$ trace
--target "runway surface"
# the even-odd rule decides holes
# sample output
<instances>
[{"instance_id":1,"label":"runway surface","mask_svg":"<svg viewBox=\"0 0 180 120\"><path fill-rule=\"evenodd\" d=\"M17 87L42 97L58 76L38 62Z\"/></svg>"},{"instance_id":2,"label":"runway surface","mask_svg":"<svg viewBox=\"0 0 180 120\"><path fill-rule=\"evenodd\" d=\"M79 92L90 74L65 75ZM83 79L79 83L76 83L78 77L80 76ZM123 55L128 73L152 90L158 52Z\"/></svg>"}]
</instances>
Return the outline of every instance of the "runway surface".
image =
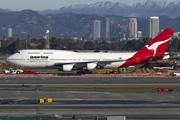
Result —
<instances>
[{"instance_id":1,"label":"runway surface","mask_svg":"<svg viewBox=\"0 0 180 120\"><path fill-rule=\"evenodd\" d=\"M174 105L159 105L157 106L156 104L152 105L126 105L128 104L122 105L114 105L110 104L109 106L103 104L99 105L93 105L82 104L82 105L78 106L80 105L20 105L22 106L16 105L7 105L1 106L0 113L2 114L13 113L14 115L17 114L37 114L37 108L39 112L44 114L71 115L95 115L93 114L100 115L141 115L165 115L179 115L179 112L180 106Z\"/></svg>"},{"instance_id":2,"label":"runway surface","mask_svg":"<svg viewBox=\"0 0 180 120\"><path fill-rule=\"evenodd\" d=\"M144 92L146 93L138 92L102 92L66 91L11 91L5 90L0 92L0 115L22 115L37 114L37 110L41 113L46 115L50 114L71 115L100 116L101 115L124 115L128 118L180 118L180 93L161 93L163 92L156 93L152 93ZM0 87L6 87L13 86L17 85L22 86L22 84L31 86L46 87L77 88L87 88L100 87L104 88L113 87L173 87L180 87L180 78L176 77L170 77L168 78L0 78ZM37 99L42 99L44 98L52 98L54 102L50 103L45 103L39 104Z\"/></svg>"},{"instance_id":3,"label":"runway surface","mask_svg":"<svg viewBox=\"0 0 180 120\"><path fill-rule=\"evenodd\" d=\"M49 114L72 115L98 115L96 116L105 115L125 115L130 118L144 118L141 116L147 116L145 117L150 118L155 115L161 118L171 118L176 116L176 118L180 118L180 93L146 93L112 92L85 92L65 91L61 92L53 91L0 91L1 100L0 103L0 115L15 115L24 114L22 115L36 114L37 110L41 113L48 115ZM38 99L42 98L52 98L54 102L50 103L46 103L38 104Z\"/></svg>"},{"instance_id":4,"label":"runway surface","mask_svg":"<svg viewBox=\"0 0 180 120\"><path fill-rule=\"evenodd\" d=\"M74 91L0 91L0 99L36 99L51 98L54 100L139 100L158 101L163 100L170 101L180 101L180 93L154 93L128 92L84 92L78 91L80 92Z\"/></svg>"},{"instance_id":5,"label":"runway surface","mask_svg":"<svg viewBox=\"0 0 180 120\"><path fill-rule=\"evenodd\" d=\"M16 86L24 84L24 85L28 85L42 87L50 87L69 88L91 88L96 87L107 88L112 87L114 88L119 87L123 88L124 87L165 87L179 87L180 85L180 78L178 77L157 77L153 78L147 77L148 78L142 77L121 78L117 77L97 78L90 78L92 77L85 78L81 78L77 77L73 78L40 78L36 77L34 78L0 78L0 85L1 87L11 85L16 85Z\"/></svg>"}]
</instances>

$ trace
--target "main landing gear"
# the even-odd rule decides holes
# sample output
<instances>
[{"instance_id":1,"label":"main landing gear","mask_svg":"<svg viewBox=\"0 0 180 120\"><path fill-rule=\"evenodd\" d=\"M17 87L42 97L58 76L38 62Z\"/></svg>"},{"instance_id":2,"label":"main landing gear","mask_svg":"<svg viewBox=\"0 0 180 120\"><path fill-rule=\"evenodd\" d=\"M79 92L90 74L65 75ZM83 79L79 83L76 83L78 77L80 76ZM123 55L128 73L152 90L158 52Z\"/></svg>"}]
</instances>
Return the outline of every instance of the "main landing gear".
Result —
<instances>
[{"instance_id":1,"label":"main landing gear","mask_svg":"<svg viewBox=\"0 0 180 120\"><path fill-rule=\"evenodd\" d=\"M81 70L76 72L78 73L76 74L92 74L92 71L86 70Z\"/></svg>"}]
</instances>

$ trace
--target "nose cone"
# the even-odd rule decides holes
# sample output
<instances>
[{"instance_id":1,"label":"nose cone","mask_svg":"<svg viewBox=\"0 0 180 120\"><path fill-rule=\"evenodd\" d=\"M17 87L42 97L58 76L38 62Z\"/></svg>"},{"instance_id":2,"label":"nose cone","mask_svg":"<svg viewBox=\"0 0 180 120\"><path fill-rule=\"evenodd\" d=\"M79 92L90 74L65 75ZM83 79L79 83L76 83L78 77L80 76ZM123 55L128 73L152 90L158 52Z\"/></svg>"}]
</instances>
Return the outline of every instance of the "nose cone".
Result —
<instances>
[{"instance_id":1,"label":"nose cone","mask_svg":"<svg viewBox=\"0 0 180 120\"><path fill-rule=\"evenodd\" d=\"M10 58L9 60L10 57L11 56L8 57L5 59L6 63L10 64Z\"/></svg>"},{"instance_id":2,"label":"nose cone","mask_svg":"<svg viewBox=\"0 0 180 120\"><path fill-rule=\"evenodd\" d=\"M10 56L5 59L6 63L13 65L14 65L15 61L13 61L13 55Z\"/></svg>"}]
</instances>

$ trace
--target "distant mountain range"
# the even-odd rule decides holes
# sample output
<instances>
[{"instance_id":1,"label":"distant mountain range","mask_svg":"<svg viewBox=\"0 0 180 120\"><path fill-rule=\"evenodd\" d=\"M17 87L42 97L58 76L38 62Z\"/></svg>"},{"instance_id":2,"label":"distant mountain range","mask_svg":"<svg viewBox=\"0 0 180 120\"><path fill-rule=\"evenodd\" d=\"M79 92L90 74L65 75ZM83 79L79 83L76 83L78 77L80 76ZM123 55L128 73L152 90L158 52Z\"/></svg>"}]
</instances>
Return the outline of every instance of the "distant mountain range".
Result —
<instances>
[{"instance_id":1,"label":"distant mountain range","mask_svg":"<svg viewBox=\"0 0 180 120\"><path fill-rule=\"evenodd\" d=\"M122 2L113 2L109 1L105 2L99 2L91 4L74 4L57 9L53 10L49 9L42 11L37 11L38 13L46 15L47 14L69 13L73 13L94 14L101 14L99 15L107 14L111 14L128 17L148 16L168 16L172 18L174 18L180 16L180 2L166 2L150 0L147 0L142 2L134 4L131 6L126 4ZM10 12L10 10L6 9L0 9L0 12Z\"/></svg>"},{"instance_id":2,"label":"distant mountain range","mask_svg":"<svg viewBox=\"0 0 180 120\"><path fill-rule=\"evenodd\" d=\"M0 7L0 12L10 12L12 10L6 9L1 9Z\"/></svg>"},{"instance_id":3,"label":"distant mountain range","mask_svg":"<svg viewBox=\"0 0 180 120\"><path fill-rule=\"evenodd\" d=\"M170 2L164 2L151 0L147 0L142 2L134 4L131 6L126 4L122 2L109 2L111 1L105 2L100 2L92 4L74 4L60 8L61 9L51 10L45 10L38 13L43 14L49 14L66 13L77 13L90 14L90 13L103 15L104 14L111 14L129 17L148 16L162 16L164 15L173 18L180 16L180 2L174 2L168 3Z\"/></svg>"},{"instance_id":4,"label":"distant mountain range","mask_svg":"<svg viewBox=\"0 0 180 120\"><path fill-rule=\"evenodd\" d=\"M4 35L6 38L8 34L8 28L12 28L13 32L13 38L15 38L26 39L30 34L32 39L33 38L42 38L46 30L50 30L50 36L53 36L58 38L62 38L66 36L71 37L75 37L79 38L83 37L88 40L91 34L92 26L92 21L94 20L98 20L102 21L102 25L105 21L106 18L110 18L111 22L111 37L115 37L120 38L124 37L125 32L128 38L128 32L129 18L127 17L113 15L109 15L87 14L66 13L56 14L49 14L45 15L39 14L35 11L29 10L22 10L24 11L10 12L0 12L0 39L2 39ZM166 16L160 16L159 19L159 26L160 30L168 28L174 28L176 32L180 30L180 17L174 18L173 19ZM120 30L122 32L121 36L118 31ZM119 29L119 25L121 26Z\"/></svg>"}]
</instances>

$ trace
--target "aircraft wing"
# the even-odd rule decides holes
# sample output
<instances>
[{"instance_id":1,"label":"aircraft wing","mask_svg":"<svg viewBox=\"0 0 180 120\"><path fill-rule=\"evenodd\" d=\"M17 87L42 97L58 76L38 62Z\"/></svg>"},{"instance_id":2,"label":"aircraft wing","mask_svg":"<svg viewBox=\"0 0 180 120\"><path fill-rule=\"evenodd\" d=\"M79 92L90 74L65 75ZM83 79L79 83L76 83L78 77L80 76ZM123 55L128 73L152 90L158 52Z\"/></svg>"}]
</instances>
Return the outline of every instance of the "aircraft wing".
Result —
<instances>
[{"instance_id":1,"label":"aircraft wing","mask_svg":"<svg viewBox=\"0 0 180 120\"><path fill-rule=\"evenodd\" d=\"M85 66L89 63L94 63L101 64L105 64L105 65L107 64L111 64L113 62L121 62L129 60L127 59L122 59L118 60L110 60L98 61L94 61L80 62L76 62L62 63L55 63L54 66L61 66L69 64L73 64Z\"/></svg>"},{"instance_id":2,"label":"aircraft wing","mask_svg":"<svg viewBox=\"0 0 180 120\"><path fill-rule=\"evenodd\" d=\"M116 60L110 59L106 59L102 61L94 61L80 62L75 62L61 63L55 63L54 66L61 66L62 67L64 65L72 64L84 67L87 67L85 66L89 63L97 63L97 65L104 66L108 64L110 64L114 62L120 62L129 61L135 58L132 57L128 59L122 59ZM149 59L156 59L164 57L169 55L171 54L165 54L161 55L153 56L150 57L146 57L147 61Z\"/></svg>"},{"instance_id":3,"label":"aircraft wing","mask_svg":"<svg viewBox=\"0 0 180 120\"><path fill-rule=\"evenodd\" d=\"M118 60L110 60L98 61L98 63L103 64L109 64L113 62L121 62L129 60L127 59L122 59Z\"/></svg>"}]
</instances>

